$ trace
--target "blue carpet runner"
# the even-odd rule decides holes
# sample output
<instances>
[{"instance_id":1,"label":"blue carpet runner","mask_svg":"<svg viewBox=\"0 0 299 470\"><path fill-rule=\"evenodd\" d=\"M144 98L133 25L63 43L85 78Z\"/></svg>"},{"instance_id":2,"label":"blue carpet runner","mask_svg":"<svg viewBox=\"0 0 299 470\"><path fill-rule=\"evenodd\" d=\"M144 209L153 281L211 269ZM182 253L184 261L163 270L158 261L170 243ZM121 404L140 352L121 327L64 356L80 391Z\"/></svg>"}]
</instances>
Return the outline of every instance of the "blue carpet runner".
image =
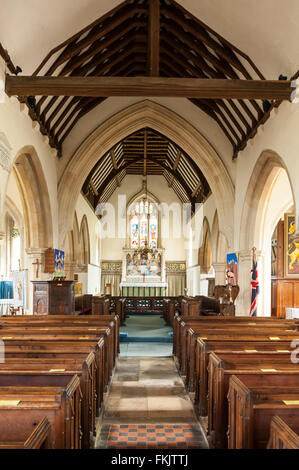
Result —
<instances>
[{"instance_id":1,"label":"blue carpet runner","mask_svg":"<svg viewBox=\"0 0 299 470\"><path fill-rule=\"evenodd\" d=\"M129 322L127 320L131 317L141 316L142 317L147 317L148 315L153 316L158 316L163 320L163 313L160 311L154 311L151 310L147 311L142 311L144 312L136 311L130 311L126 317L126 322L128 323L128 330L120 331L120 343L139 343L143 342L168 343L173 343L173 332L165 333L165 336L151 336L143 335L133 336L136 335L136 327L134 332L133 331L131 337L130 332ZM161 321L161 326L165 322Z\"/></svg>"}]
</instances>

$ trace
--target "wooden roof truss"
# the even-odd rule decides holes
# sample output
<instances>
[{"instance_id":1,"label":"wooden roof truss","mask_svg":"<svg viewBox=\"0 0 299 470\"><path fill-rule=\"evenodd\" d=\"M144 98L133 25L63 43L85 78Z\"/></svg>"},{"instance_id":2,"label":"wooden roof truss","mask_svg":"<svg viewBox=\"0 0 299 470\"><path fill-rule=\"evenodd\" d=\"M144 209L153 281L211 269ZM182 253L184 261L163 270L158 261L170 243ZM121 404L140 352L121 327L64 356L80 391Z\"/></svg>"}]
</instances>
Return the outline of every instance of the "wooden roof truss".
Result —
<instances>
[{"instance_id":1,"label":"wooden roof truss","mask_svg":"<svg viewBox=\"0 0 299 470\"><path fill-rule=\"evenodd\" d=\"M145 128L128 136L103 156L92 170L84 184L82 190L84 195L95 209L98 203L107 202L113 193L121 183L126 175L159 175L164 176L167 183L175 192L182 203L191 203L194 210L195 204L203 202L210 193L210 188L201 171L190 157L186 154L174 143L161 134L149 128Z\"/></svg>"},{"instance_id":2,"label":"wooden roof truss","mask_svg":"<svg viewBox=\"0 0 299 470\"><path fill-rule=\"evenodd\" d=\"M173 0L127 0L52 50L34 72L32 76L89 77L127 77L146 76L224 79L264 80L264 76L248 56L187 11ZM232 145L234 158L256 133L259 125L267 119L272 108L264 112L262 101L257 99L228 99L191 99L192 103L199 108L216 122ZM106 97L78 96L41 96L29 111L32 118L40 123L41 132L49 136L50 144L61 153L62 145L78 121L103 101ZM174 177L170 176L169 184L173 185ZM153 163L147 162L154 169ZM27 103L27 97L22 100Z\"/></svg>"}]
</instances>

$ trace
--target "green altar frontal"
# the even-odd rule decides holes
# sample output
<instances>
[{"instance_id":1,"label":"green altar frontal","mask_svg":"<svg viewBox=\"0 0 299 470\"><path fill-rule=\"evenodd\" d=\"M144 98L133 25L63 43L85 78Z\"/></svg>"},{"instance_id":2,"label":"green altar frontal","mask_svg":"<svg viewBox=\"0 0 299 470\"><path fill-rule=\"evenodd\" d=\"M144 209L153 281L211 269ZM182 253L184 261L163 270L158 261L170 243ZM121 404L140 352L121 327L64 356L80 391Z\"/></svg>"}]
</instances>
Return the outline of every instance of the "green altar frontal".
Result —
<instances>
[{"instance_id":1,"label":"green altar frontal","mask_svg":"<svg viewBox=\"0 0 299 470\"><path fill-rule=\"evenodd\" d=\"M161 297L166 296L167 291L167 287L165 286L140 286L136 285L138 286L122 286L122 296L127 297Z\"/></svg>"}]
</instances>

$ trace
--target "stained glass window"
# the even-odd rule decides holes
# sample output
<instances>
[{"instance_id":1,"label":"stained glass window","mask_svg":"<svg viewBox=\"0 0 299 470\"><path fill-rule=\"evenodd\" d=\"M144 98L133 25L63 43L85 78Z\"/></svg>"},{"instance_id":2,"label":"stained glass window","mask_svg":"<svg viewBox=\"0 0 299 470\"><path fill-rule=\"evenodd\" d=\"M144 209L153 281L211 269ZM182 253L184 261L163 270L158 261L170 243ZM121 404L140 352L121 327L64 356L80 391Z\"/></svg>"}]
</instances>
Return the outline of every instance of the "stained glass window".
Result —
<instances>
[{"instance_id":1,"label":"stained glass window","mask_svg":"<svg viewBox=\"0 0 299 470\"><path fill-rule=\"evenodd\" d=\"M145 246L147 241L150 248L156 249L158 244L158 224L157 209L156 205L142 198L134 204L133 209L130 214L129 224L130 242L130 247L134 249L141 248Z\"/></svg>"},{"instance_id":2,"label":"stained glass window","mask_svg":"<svg viewBox=\"0 0 299 470\"><path fill-rule=\"evenodd\" d=\"M150 244L150 248L154 249L157 248L157 239L158 225L157 216L155 215L151 215L150 220L150 232L149 230L150 241L149 246Z\"/></svg>"},{"instance_id":3,"label":"stained glass window","mask_svg":"<svg viewBox=\"0 0 299 470\"><path fill-rule=\"evenodd\" d=\"M147 232L147 228L148 224L147 217L144 213L141 217L140 222L140 247L144 247L146 242L148 233Z\"/></svg>"},{"instance_id":4,"label":"stained glass window","mask_svg":"<svg viewBox=\"0 0 299 470\"><path fill-rule=\"evenodd\" d=\"M139 220L138 216L133 216L131 219L131 229L130 233L131 243L131 248L135 248L134 249L139 247Z\"/></svg>"}]
</instances>

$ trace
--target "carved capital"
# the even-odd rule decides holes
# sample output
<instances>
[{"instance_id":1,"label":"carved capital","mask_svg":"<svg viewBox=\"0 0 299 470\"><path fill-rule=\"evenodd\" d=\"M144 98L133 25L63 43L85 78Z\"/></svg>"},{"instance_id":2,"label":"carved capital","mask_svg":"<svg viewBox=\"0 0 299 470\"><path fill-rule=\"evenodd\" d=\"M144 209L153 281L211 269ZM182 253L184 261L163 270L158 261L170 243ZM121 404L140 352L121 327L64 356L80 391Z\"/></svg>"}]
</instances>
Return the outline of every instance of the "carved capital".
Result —
<instances>
[{"instance_id":1,"label":"carved capital","mask_svg":"<svg viewBox=\"0 0 299 470\"><path fill-rule=\"evenodd\" d=\"M213 262L215 263L212 263L213 266L215 270L225 270L227 266L227 263Z\"/></svg>"},{"instance_id":2,"label":"carved capital","mask_svg":"<svg viewBox=\"0 0 299 470\"><path fill-rule=\"evenodd\" d=\"M43 256L46 250L46 248L38 248L30 247L26 249L26 251L27 255L32 256L37 256L35 257Z\"/></svg>"}]
</instances>

